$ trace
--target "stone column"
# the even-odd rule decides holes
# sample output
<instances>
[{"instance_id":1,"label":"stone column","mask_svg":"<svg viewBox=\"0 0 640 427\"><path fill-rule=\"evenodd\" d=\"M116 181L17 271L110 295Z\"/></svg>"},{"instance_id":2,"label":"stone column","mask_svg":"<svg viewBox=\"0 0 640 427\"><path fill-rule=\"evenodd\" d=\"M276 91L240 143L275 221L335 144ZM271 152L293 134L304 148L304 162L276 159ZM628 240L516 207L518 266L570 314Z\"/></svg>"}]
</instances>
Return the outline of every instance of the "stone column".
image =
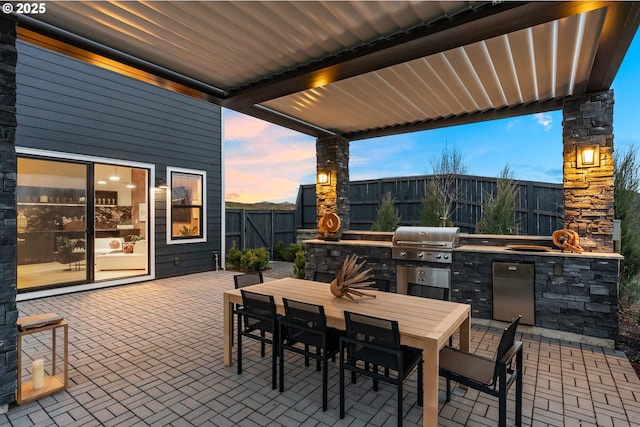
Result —
<instances>
[{"instance_id":1,"label":"stone column","mask_svg":"<svg viewBox=\"0 0 640 427\"><path fill-rule=\"evenodd\" d=\"M0 387L0 413L6 412L7 405L15 400L15 395L17 376L17 359L16 346L17 342L16 267L17 226L16 221L16 189L17 167L15 147L16 125L16 83L15 68L17 59L15 22L5 15L0 17Z\"/></svg>"},{"instance_id":2,"label":"stone column","mask_svg":"<svg viewBox=\"0 0 640 427\"><path fill-rule=\"evenodd\" d=\"M585 251L602 252L613 252L614 186L613 139L613 109L614 99L612 90L567 99L563 104L563 171L565 226L578 232L580 236L580 244ZM596 148L597 155L592 165L583 164L578 152L587 147Z\"/></svg>"},{"instance_id":3,"label":"stone column","mask_svg":"<svg viewBox=\"0 0 640 427\"><path fill-rule=\"evenodd\" d=\"M316 141L317 171L317 177L321 174L326 174L329 182L321 183L316 178L316 210L318 221L327 213L334 213L340 218L341 226L336 237L339 237L341 231L349 230L350 226L349 181L349 141L340 137L331 137L321 138ZM319 231L318 238L325 237Z\"/></svg>"}]
</instances>

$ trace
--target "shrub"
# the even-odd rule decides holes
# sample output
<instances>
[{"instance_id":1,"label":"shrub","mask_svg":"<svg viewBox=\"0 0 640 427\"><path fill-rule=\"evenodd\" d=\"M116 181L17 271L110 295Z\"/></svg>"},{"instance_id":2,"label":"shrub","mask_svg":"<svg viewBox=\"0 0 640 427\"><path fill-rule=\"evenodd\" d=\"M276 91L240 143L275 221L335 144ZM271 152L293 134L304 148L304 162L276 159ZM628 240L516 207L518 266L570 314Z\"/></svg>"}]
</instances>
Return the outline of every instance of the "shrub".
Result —
<instances>
[{"instance_id":1,"label":"shrub","mask_svg":"<svg viewBox=\"0 0 640 427\"><path fill-rule=\"evenodd\" d=\"M269 262L269 253L263 248L239 250L236 246L235 241L234 241L228 253L227 259L226 270L249 272L263 271L267 269Z\"/></svg>"},{"instance_id":2,"label":"shrub","mask_svg":"<svg viewBox=\"0 0 640 427\"><path fill-rule=\"evenodd\" d=\"M295 276L300 279L305 279L305 266L306 262L305 255L305 250L299 250L295 255L295 259L293 269Z\"/></svg>"},{"instance_id":3,"label":"shrub","mask_svg":"<svg viewBox=\"0 0 640 427\"><path fill-rule=\"evenodd\" d=\"M421 225L428 226L451 226L453 223L453 218L455 211L455 203L460 197L460 190L458 187L457 176L467 174L468 168L464 162L464 158L461 152L455 146L450 150L447 144L442 152L439 156L433 156L431 163L433 174L432 178L426 182L425 189L425 194L422 201L421 221Z\"/></svg>"},{"instance_id":4,"label":"shrub","mask_svg":"<svg viewBox=\"0 0 640 427\"><path fill-rule=\"evenodd\" d=\"M242 252L237 248L235 240L234 242L233 240L232 245L227 255L227 261L226 270L233 270L237 271L240 270L240 266L242 254Z\"/></svg>"},{"instance_id":5,"label":"shrub","mask_svg":"<svg viewBox=\"0 0 640 427\"><path fill-rule=\"evenodd\" d=\"M398 226L400 220L400 216L395 206L395 201L390 192L387 192L382 199L380 207L377 212L377 217L372 226L372 231L394 231Z\"/></svg>"},{"instance_id":6,"label":"shrub","mask_svg":"<svg viewBox=\"0 0 640 427\"><path fill-rule=\"evenodd\" d=\"M620 251L624 258L621 264L620 275L620 297L623 302L634 303L640 299L640 217L638 213L640 209L640 196L638 192L640 185L640 163L637 157L637 146L631 146L625 153L616 152L614 156L614 205L615 217L621 221L621 246Z\"/></svg>"},{"instance_id":7,"label":"shrub","mask_svg":"<svg viewBox=\"0 0 640 427\"><path fill-rule=\"evenodd\" d=\"M516 226L515 219L515 208L518 189L513 177L512 172L507 164L500 173L500 177L497 180L497 191L496 195L488 194L485 202L482 207L482 214L480 220L476 226L477 232L488 234L513 234Z\"/></svg>"},{"instance_id":8,"label":"shrub","mask_svg":"<svg viewBox=\"0 0 640 427\"><path fill-rule=\"evenodd\" d=\"M278 241L274 248L274 260L280 261L284 261L286 256L286 249L283 242L282 241Z\"/></svg>"},{"instance_id":9,"label":"shrub","mask_svg":"<svg viewBox=\"0 0 640 427\"><path fill-rule=\"evenodd\" d=\"M287 249L285 253L285 257L284 260L288 262L295 262L297 255L297 253L301 251L304 253L305 249L304 243L291 243Z\"/></svg>"}]
</instances>

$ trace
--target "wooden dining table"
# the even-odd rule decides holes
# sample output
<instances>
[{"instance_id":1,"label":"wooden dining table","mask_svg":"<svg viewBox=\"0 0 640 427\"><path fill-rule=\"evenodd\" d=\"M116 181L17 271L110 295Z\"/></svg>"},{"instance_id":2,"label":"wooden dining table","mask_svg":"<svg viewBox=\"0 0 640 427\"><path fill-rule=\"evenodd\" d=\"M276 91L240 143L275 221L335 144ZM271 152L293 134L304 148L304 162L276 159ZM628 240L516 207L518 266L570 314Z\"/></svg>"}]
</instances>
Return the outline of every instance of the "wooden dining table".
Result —
<instances>
[{"instance_id":1,"label":"wooden dining table","mask_svg":"<svg viewBox=\"0 0 640 427\"><path fill-rule=\"evenodd\" d=\"M348 311L398 321L402 344L423 349L424 365L423 382L424 386L423 409L423 426L438 426L438 405L439 351L448 341L449 337L458 331L461 350L469 351L471 314L470 305L373 290L365 291L377 298L364 298L354 302L345 297L339 298L333 296L327 283L301 279L286 278L242 288L254 292L273 296L279 313L284 314L283 297L294 300L323 306L327 320L327 326L345 330L344 312ZM240 288L224 292L224 365L229 366L233 365L232 350L232 315L233 305L242 303Z\"/></svg>"}]
</instances>

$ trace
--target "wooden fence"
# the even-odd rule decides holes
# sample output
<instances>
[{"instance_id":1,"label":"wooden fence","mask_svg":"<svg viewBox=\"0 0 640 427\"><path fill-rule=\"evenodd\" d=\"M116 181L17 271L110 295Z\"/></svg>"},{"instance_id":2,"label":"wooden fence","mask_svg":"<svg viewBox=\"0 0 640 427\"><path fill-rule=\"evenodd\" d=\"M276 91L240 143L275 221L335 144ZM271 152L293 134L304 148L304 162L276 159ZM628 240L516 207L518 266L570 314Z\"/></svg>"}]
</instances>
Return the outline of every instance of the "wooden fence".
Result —
<instances>
[{"instance_id":1,"label":"wooden fence","mask_svg":"<svg viewBox=\"0 0 640 427\"><path fill-rule=\"evenodd\" d=\"M428 181L433 178L433 174L411 177L356 181L350 182L350 221L352 230L370 230L375 219L383 196L389 191L395 199L395 205L400 215L401 225L419 225L425 188ZM526 181L517 181L518 197L516 209L516 218L517 228L513 234L549 236L555 229L563 228L563 184L555 184ZM495 194L497 189L497 178L462 175L455 178L458 198L454 202L453 222L462 232L473 233L480 218L482 206L489 194ZM298 218L297 227L302 228L316 228L315 184L300 186L296 207Z\"/></svg>"},{"instance_id":2,"label":"wooden fence","mask_svg":"<svg viewBox=\"0 0 640 427\"><path fill-rule=\"evenodd\" d=\"M260 210L226 209L226 247L227 253L234 243L238 249L257 248L263 247L269 251L272 259L276 244L280 241L287 247L291 243L296 242L296 222L295 218L296 212L292 210Z\"/></svg>"},{"instance_id":3,"label":"wooden fence","mask_svg":"<svg viewBox=\"0 0 640 427\"><path fill-rule=\"evenodd\" d=\"M286 246L296 241L297 228L315 229L316 225L315 184L300 186L295 210L260 210L226 209L226 245L227 253L234 243L240 249L265 247L269 252L273 260L275 245L281 242ZM427 175L403 178L391 178L350 182L350 194L351 230L370 230L377 214L381 200L385 193L390 192L396 201L395 205L401 217L401 225L419 225L426 182L433 177ZM563 228L563 192L562 185L527 181L518 181L518 197L516 210L517 228L513 234L549 236L554 230ZM457 192L459 196L454 205L454 225L460 227L462 232L473 233L481 214L481 208L489 194L495 194L497 187L496 178L469 176L456 177Z\"/></svg>"}]
</instances>

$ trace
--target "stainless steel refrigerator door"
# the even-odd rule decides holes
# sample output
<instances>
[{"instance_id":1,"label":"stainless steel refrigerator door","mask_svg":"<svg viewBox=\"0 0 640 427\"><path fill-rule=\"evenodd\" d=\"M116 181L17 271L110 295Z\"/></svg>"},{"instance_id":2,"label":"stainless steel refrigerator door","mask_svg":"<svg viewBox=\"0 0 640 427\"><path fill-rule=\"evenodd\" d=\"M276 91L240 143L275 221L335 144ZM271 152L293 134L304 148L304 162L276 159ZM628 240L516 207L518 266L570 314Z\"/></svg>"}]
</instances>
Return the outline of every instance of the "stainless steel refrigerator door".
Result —
<instances>
[{"instance_id":1,"label":"stainless steel refrigerator door","mask_svg":"<svg viewBox=\"0 0 640 427\"><path fill-rule=\"evenodd\" d=\"M492 267L493 269L493 318L497 320L510 321L518 315L522 315L521 322L524 324L535 325L535 273L534 264L524 263L494 262Z\"/></svg>"}]
</instances>

